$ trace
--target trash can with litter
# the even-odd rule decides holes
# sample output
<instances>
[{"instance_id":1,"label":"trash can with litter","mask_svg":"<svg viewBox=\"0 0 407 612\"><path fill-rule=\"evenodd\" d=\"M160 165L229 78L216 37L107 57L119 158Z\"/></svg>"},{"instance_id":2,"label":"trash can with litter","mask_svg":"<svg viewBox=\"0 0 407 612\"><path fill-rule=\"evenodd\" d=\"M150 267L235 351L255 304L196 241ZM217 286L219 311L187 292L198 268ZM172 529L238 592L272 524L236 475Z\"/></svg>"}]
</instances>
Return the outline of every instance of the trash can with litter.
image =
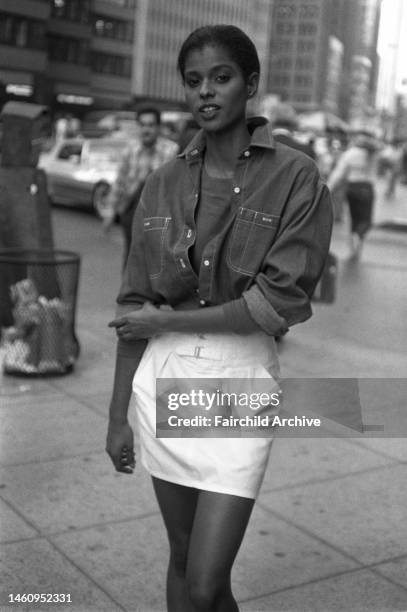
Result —
<instances>
[{"instance_id":1,"label":"trash can with litter","mask_svg":"<svg viewBox=\"0 0 407 612\"><path fill-rule=\"evenodd\" d=\"M4 374L34 376L66 374L71 371L79 354L79 344L75 332L75 320L79 278L80 256L69 251L32 249L0 249L0 324L4 357L3 368Z\"/></svg>"}]
</instances>

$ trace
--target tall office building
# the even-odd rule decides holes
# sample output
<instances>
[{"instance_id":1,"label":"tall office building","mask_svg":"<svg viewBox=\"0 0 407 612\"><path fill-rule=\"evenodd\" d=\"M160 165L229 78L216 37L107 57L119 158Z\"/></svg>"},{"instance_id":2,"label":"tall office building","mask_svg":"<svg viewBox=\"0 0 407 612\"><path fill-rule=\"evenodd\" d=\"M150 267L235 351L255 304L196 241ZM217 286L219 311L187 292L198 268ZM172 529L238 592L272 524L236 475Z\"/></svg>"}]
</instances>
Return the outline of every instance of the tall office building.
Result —
<instances>
[{"instance_id":1,"label":"tall office building","mask_svg":"<svg viewBox=\"0 0 407 612\"><path fill-rule=\"evenodd\" d=\"M347 112L347 118L354 127L364 126L366 118L375 102L375 94L377 86L378 64L377 46L380 12L380 0L358 0L358 9L356 25L357 29L350 62L350 87Z\"/></svg>"},{"instance_id":2,"label":"tall office building","mask_svg":"<svg viewBox=\"0 0 407 612\"><path fill-rule=\"evenodd\" d=\"M330 0L275 0L272 18L272 23L269 66L267 90L272 93L279 95L281 99L292 103L299 111L312 110L323 106L328 66L331 66L331 78L334 73L333 67L340 64L341 47L334 43L330 45L329 34ZM331 48L331 57L327 52Z\"/></svg>"},{"instance_id":3,"label":"tall office building","mask_svg":"<svg viewBox=\"0 0 407 612\"><path fill-rule=\"evenodd\" d=\"M135 0L18 0L2 0L0 11L0 80L4 85L8 96L48 104L55 110L61 109L70 110L78 114L93 103L107 107L116 107L131 100L131 82L133 53Z\"/></svg>"},{"instance_id":4,"label":"tall office building","mask_svg":"<svg viewBox=\"0 0 407 612\"><path fill-rule=\"evenodd\" d=\"M268 73L268 49L270 32L272 0L170 0L138 0L135 20L136 24L133 70L132 92L135 97L147 96L156 99L182 100L183 96L180 79L176 71L176 59L182 42L191 31L200 26L209 24L222 23L232 24L242 28L254 41L258 50L264 74Z\"/></svg>"},{"instance_id":5,"label":"tall office building","mask_svg":"<svg viewBox=\"0 0 407 612\"><path fill-rule=\"evenodd\" d=\"M0 8L0 82L2 86L3 97L18 97L31 99L34 91L44 91L43 76L46 71L48 63L48 50L46 36L50 11L50 5L48 0L21 0L17 2L13 0L2 0ZM38 101L43 101L41 96Z\"/></svg>"},{"instance_id":6,"label":"tall office building","mask_svg":"<svg viewBox=\"0 0 407 612\"><path fill-rule=\"evenodd\" d=\"M407 40L405 34L407 30L407 0L384 0L382 5L383 15L379 37L380 70L378 80L377 105L382 117L385 133L388 138L396 138L407 139L407 68L405 60L407 49Z\"/></svg>"},{"instance_id":7,"label":"tall office building","mask_svg":"<svg viewBox=\"0 0 407 612\"><path fill-rule=\"evenodd\" d=\"M115 108L131 103L134 99L149 98L168 106L183 101L182 88L176 70L176 59L182 41L197 26L212 23L231 23L241 27L256 41L265 74L267 68L272 0L18 0L2 0L0 8L0 79L7 91L8 96L48 104L55 110L68 110L80 115L90 104L103 108Z\"/></svg>"},{"instance_id":8,"label":"tall office building","mask_svg":"<svg viewBox=\"0 0 407 612\"><path fill-rule=\"evenodd\" d=\"M294 105L300 111L321 109L335 113L344 118L355 118L371 104L375 88L378 63L376 49L378 32L380 0L275 0L272 21L268 91L277 94Z\"/></svg>"}]
</instances>

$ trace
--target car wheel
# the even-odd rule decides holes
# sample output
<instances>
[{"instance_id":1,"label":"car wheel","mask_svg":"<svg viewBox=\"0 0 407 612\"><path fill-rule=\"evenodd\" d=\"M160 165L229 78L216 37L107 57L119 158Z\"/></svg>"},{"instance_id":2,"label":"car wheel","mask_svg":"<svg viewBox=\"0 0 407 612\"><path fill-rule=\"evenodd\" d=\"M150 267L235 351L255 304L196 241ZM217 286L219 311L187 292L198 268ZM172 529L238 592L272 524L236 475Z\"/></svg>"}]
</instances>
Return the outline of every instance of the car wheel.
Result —
<instances>
[{"instance_id":1,"label":"car wheel","mask_svg":"<svg viewBox=\"0 0 407 612\"><path fill-rule=\"evenodd\" d=\"M111 205L109 204L107 196L110 190L109 184L104 182L99 182L94 188L92 196L92 206L98 217L102 219L111 218L113 213Z\"/></svg>"}]
</instances>

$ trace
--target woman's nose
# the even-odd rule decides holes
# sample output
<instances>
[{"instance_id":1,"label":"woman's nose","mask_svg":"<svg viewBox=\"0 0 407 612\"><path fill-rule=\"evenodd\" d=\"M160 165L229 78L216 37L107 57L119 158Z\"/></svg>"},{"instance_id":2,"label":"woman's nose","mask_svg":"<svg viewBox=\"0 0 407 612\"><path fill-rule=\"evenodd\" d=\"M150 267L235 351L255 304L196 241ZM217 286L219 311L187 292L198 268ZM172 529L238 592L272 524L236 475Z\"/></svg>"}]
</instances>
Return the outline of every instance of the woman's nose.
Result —
<instances>
[{"instance_id":1,"label":"woman's nose","mask_svg":"<svg viewBox=\"0 0 407 612\"><path fill-rule=\"evenodd\" d=\"M203 79L200 89L200 96L203 97L207 97L213 95L213 91L212 88L208 79Z\"/></svg>"}]
</instances>

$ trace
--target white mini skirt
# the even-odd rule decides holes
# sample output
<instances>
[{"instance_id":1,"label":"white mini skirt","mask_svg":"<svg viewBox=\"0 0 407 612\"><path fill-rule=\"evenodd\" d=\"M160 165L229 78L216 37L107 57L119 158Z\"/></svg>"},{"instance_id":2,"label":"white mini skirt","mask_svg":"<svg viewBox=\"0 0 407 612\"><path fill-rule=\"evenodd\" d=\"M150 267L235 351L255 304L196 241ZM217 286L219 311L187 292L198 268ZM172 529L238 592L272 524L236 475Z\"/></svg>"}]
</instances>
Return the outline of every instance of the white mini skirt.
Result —
<instances>
[{"instance_id":1,"label":"white mini skirt","mask_svg":"<svg viewBox=\"0 0 407 612\"><path fill-rule=\"evenodd\" d=\"M240 335L232 333L208 334L167 333L150 340L134 377L133 388L140 439L141 462L151 475L167 481L194 488L255 499L261 486L267 465L273 437L216 437L170 438L156 437L156 378L175 378L259 379L269 379L269 392L278 391L279 367L275 339L260 331L249 335Z\"/></svg>"}]
</instances>

